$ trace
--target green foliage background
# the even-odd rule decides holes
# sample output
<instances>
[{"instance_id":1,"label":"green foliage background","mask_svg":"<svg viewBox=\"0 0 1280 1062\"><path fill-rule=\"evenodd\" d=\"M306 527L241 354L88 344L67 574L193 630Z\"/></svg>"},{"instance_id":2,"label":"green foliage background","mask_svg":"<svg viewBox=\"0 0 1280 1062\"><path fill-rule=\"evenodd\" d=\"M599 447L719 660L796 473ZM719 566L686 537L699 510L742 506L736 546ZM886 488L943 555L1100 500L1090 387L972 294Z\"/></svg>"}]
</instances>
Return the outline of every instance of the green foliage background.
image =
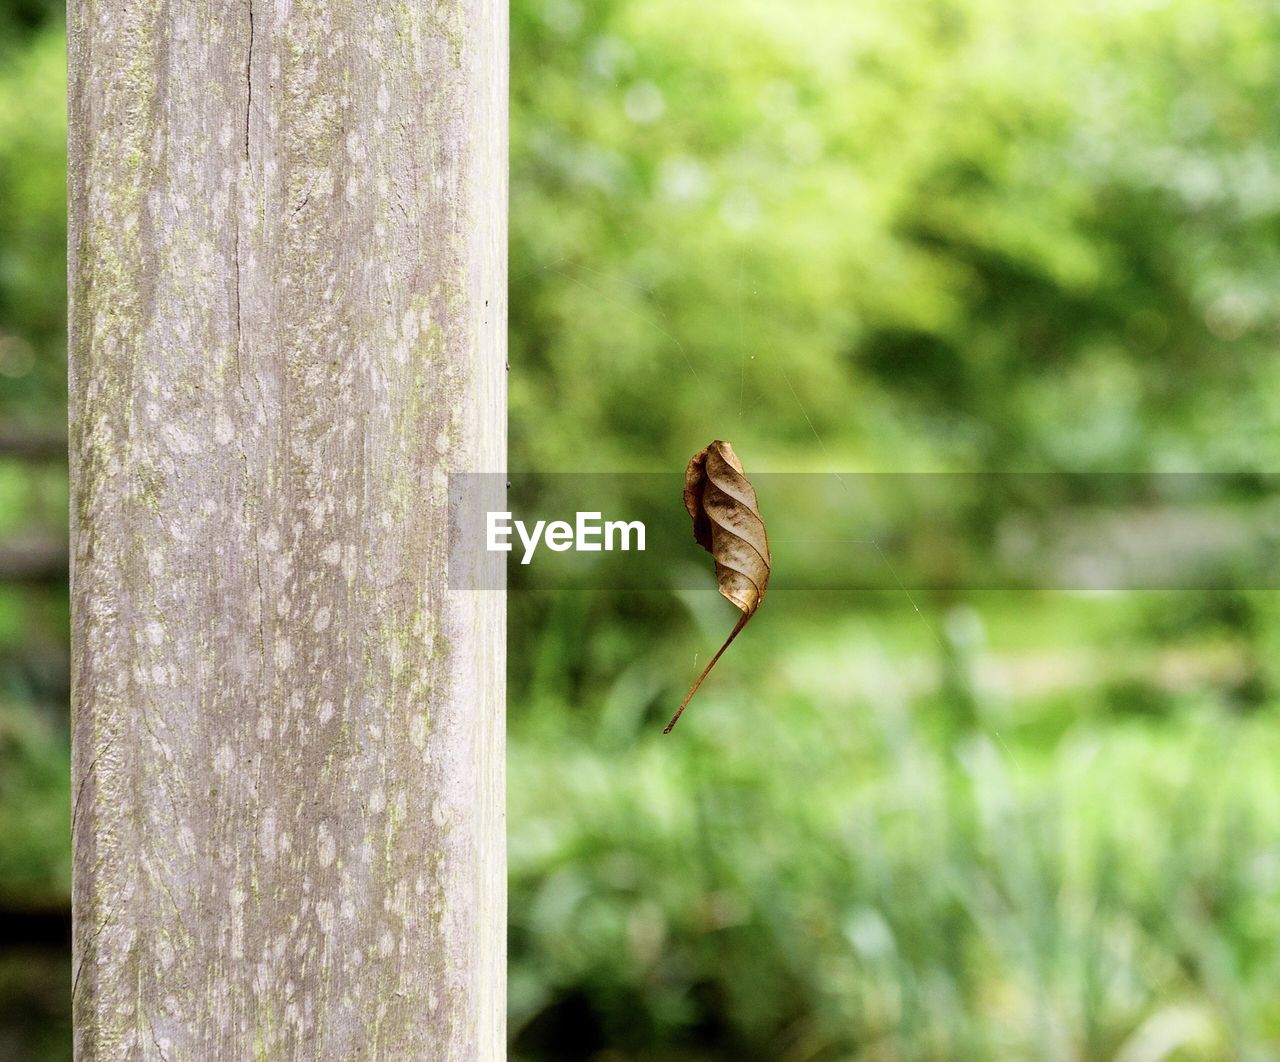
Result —
<instances>
[{"instance_id":1,"label":"green foliage background","mask_svg":"<svg viewBox=\"0 0 1280 1062\"><path fill-rule=\"evenodd\" d=\"M1280 95L1280 8L1262 0L1136 0L1073 4L1003 0L515 0L512 6L511 467L524 470L676 470L710 438L730 437L751 470L1273 470L1280 444ZM707 580L702 592L512 594L510 715L511 1028L514 1057L525 1059L1280 1059L1280 745L1276 706L1280 613L1273 593L950 593L912 603L898 594L772 596L671 739L659 731L693 671L693 652L712 650L733 620ZM64 416L63 32L50 6L0 2L0 417L38 424ZM39 913L68 904L65 586L0 586L0 908ZM65 954L0 947L0 1059L66 1055ZM60 534L65 518L65 471L0 460L0 536Z\"/></svg>"},{"instance_id":2,"label":"green foliage background","mask_svg":"<svg viewBox=\"0 0 1280 1062\"><path fill-rule=\"evenodd\" d=\"M548 2L514 6L511 366L513 468L676 469L711 438L731 438L750 470L1268 470L1276 467L1280 145L1274 75L1280 55L1280 8L1209 0L1067 4L1002 0ZM970 594L929 599L920 618L903 595L772 596L672 739L660 727L733 616L709 591L668 596L513 595L511 740L512 1030L519 1058L797 1059L1267 1059L1280 1057L1280 855L1274 770L1277 611L1273 593Z\"/></svg>"}]
</instances>

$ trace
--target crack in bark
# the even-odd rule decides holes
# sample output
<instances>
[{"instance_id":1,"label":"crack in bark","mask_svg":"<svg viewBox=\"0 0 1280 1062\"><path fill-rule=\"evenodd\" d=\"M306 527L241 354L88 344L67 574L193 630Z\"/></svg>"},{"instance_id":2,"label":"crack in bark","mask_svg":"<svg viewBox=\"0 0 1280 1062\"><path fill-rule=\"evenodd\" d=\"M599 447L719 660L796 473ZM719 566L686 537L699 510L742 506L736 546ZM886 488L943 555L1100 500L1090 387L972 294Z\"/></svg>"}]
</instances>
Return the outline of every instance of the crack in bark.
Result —
<instances>
[{"instance_id":1,"label":"crack in bark","mask_svg":"<svg viewBox=\"0 0 1280 1062\"><path fill-rule=\"evenodd\" d=\"M104 750L99 750L85 772L78 787L73 807L71 826L71 833L74 839L79 819L79 813L85 787L91 779Z\"/></svg>"},{"instance_id":2,"label":"crack in bark","mask_svg":"<svg viewBox=\"0 0 1280 1062\"><path fill-rule=\"evenodd\" d=\"M254 45L254 25L253 2L249 0L248 5L249 36L248 45L248 52L246 66L247 100L245 112L244 139L245 157L247 161L250 153L250 121L253 99L252 69Z\"/></svg>"},{"instance_id":3,"label":"crack in bark","mask_svg":"<svg viewBox=\"0 0 1280 1062\"><path fill-rule=\"evenodd\" d=\"M74 1005L82 972L95 952L98 939L109 924L115 919L115 915L119 911L121 904L117 902L98 923L77 964L72 987L72 1000Z\"/></svg>"}]
</instances>

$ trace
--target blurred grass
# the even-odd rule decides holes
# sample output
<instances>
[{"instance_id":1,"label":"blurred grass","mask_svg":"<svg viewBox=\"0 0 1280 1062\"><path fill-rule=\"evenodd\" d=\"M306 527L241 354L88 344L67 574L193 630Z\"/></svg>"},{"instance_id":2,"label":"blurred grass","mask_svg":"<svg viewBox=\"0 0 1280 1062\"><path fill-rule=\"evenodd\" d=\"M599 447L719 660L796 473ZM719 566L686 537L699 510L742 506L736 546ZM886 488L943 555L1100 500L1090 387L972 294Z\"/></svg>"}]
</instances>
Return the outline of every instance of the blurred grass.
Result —
<instances>
[{"instance_id":1,"label":"blurred grass","mask_svg":"<svg viewBox=\"0 0 1280 1062\"><path fill-rule=\"evenodd\" d=\"M1273 1058L1280 1040L1274 1001L1280 966L1273 940L1280 929L1280 782L1273 768L1280 744L1274 709L1244 712L1221 694L1212 668L1167 690L1170 657L1156 644L1109 647L1106 631L1133 600L1025 600L1014 617L1005 600L971 605L947 624L983 631L984 648L958 648L949 673L909 607L843 621L761 613L671 738L660 735L662 719L693 665L687 657L663 680L650 711L624 718L590 702L569 713L555 700L513 706L510 752L512 1017L516 1057L872 1059ZM1121 665L1156 708L1134 711L1138 696L1115 696L1099 659ZM1094 644L1051 651L1065 618L1077 632L1087 612L1098 636ZM715 631L698 629L692 644L713 645Z\"/></svg>"}]
</instances>

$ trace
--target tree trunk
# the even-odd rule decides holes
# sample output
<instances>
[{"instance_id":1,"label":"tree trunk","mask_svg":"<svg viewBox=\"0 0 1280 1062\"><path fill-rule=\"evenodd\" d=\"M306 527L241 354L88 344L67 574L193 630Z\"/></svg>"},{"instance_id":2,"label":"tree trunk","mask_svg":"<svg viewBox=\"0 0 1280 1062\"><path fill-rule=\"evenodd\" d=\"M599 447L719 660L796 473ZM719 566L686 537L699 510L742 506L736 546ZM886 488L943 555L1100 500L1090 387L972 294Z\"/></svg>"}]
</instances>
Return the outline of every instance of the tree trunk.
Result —
<instances>
[{"instance_id":1,"label":"tree trunk","mask_svg":"<svg viewBox=\"0 0 1280 1062\"><path fill-rule=\"evenodd\" d=\"M69 7L72 549L76 1040L80 1059L490 1059L503 1055L505 884L503 809L504 602L500 596L447 588L448 474L505 467L506 9L500 0L166 0L72 0Z\"/></svg>"}]
</instances>

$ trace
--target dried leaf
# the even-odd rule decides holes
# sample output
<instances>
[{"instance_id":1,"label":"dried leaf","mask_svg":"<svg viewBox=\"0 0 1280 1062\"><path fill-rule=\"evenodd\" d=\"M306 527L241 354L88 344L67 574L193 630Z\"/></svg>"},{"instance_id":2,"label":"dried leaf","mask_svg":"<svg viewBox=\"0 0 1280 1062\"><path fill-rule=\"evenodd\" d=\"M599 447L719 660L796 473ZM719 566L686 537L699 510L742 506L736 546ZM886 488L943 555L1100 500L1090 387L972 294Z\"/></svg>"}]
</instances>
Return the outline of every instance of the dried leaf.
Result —
<instances>
[{"instance_id":1,"label":"dried leaf","mask_svg":"<svg viewBox=\"0 0 1280 1062\"><path fill-rule=\"evenodd\" d=\"M766 529L759 511L755 490L747 479L730 443L718 439L693 456L685 472L684 502L693 522L695 540L714 557L719 592L743 613L735 627L694 684L664 731L670 733L691 699L718 660L758 608L764 597L771 571L771 562Z\"/></svg>"}]
</instances>

